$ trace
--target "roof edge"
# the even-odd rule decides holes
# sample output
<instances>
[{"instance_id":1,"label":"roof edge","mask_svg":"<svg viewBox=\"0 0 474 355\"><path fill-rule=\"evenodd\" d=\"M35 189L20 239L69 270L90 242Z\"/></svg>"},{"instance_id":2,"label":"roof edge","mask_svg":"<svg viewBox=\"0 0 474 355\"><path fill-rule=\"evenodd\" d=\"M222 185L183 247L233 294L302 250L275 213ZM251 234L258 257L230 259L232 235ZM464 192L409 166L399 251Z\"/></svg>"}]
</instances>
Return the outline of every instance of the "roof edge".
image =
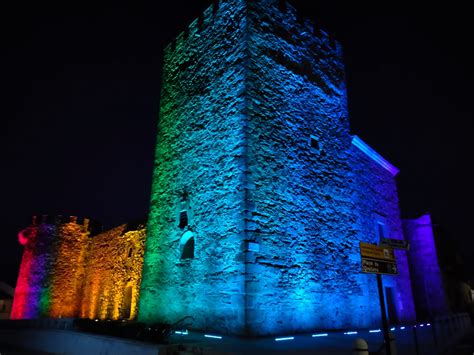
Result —
<instances>
[{"instance_id":1,"label":"roof edge","mask_svg":"<svg viewBox=\"0 0 474 355\"><path fill-rule=\"evenodd\" d=\"M395 176L401 171L393 165L368 145L359 137L355 134L352 138L352 144L358 148L370 158L392 174L394 176Z\"/></svg>"}]
</instances>

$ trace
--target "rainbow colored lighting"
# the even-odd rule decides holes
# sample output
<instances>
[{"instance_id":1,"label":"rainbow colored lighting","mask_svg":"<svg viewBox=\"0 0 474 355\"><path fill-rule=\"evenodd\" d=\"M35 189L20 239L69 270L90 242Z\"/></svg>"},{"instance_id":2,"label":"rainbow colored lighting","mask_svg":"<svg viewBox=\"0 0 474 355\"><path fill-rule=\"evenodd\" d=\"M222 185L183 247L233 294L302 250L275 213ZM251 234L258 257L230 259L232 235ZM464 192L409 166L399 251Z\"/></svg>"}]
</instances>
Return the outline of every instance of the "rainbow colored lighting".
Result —
<instances>
[{"instance_id":1,"label":"rainbow colored lighting","mask_svg":"<svg viewBox=\"0 0 474 355\"><path fill-rule=\"evenodd\" d=\"M69 318L80 317L94 319L132 319L136 318L142 267L145 232L145 225L140 225L134 230L124 225L89 239L88 220L84 220L84 224L78 224L75 216L63 221L60 216L53 219L44 216L39 224L35 217L32 226L19 233L19 241L24 247L24 251L16 288L11 319L28 319L41 317L60 318Z\"/></svg>"},{"instance_id":2,"label":"rainbow colored lighting","mask_svg":"<svg viewBox=\"0 0 474 355\"><path fill-rule=\"evenodd\" d=\"M35 318L35 314L33 308L35 304L34 300L31 299L30 280L29 274L31 274L32 266L34 261L33 248L32 244L35 242L37 235L37 228L29 228L19 233L19 243L25 247L22 258L17 284L15 290L15 294L11 314L11 319L22 319Z\"/></svg>"}]
</instances>

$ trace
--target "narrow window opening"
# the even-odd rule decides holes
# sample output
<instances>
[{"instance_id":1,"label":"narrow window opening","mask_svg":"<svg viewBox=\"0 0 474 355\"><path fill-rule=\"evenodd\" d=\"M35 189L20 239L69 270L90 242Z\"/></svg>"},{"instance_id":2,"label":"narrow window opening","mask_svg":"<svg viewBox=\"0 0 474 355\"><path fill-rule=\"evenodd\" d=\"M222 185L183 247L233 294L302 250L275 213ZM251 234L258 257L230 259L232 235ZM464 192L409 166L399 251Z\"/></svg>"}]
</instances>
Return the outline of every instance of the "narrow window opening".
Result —
<instances>
[{"instance_id":1,"label":"narrow window opening","mask_svg":"<svg viewBox=\"0 0 474 355\"><path fill-rule=\"evenodd\" d=\"M133 292L132 286L127 286L127 287L124 293L122 306L121 311L121 318L124 319L130 319L131 317L132 308Z\"/></svg>"},{"instance_id":2,"label":"narrow window opening","mask_svg":"<svg viewBox=\"0 0 474 355\"><path fill-rule=\"evenodd\" d=\"M186 211L182 211L180 214L179 228L183 229L184 228L188 225L188 216Z\"/></svg>"},{"instance_id":3,"label":"narrow window opening","mask_svg":"<svg viewBox=\"0 0 474 355\"><path fill-rule=\"evenodd\" d=\"M194 239L192 236L185 244L183 247L181 258L182 260L187 259L193 259L194 257Z\"/></svg>"},{"instance_id":4,"label":"narrow window opening","mask_svg":"<svg viewBox=\"0 0 474 355\"><path fill-rule=\"evenodd\" d=\"M131 258L133 254L133 248L130 248L128 252L128 258Z\"/></svg>"},{"instance_id":5,"label":"narrow window opening","mask_svg":"<svg viewBox=\"0 0 474 355\"><path fill-rule=\"evenodd\" d=\"M381 223L377 223L378 235L380 241L381 238L385 238L384 227L385 226Z\"/></svg>"},{"instance_id":6,"label":"narrow window opening","mask_svg":"<svg viewBox=\"0 0 474 355\"><path fill-rule=\"evenodd\" d=\"M318 139L312 136L310 142L311 148L316 150L319 151L320 149L319 141L317 140Z\"/></svg>"}]
</instances>

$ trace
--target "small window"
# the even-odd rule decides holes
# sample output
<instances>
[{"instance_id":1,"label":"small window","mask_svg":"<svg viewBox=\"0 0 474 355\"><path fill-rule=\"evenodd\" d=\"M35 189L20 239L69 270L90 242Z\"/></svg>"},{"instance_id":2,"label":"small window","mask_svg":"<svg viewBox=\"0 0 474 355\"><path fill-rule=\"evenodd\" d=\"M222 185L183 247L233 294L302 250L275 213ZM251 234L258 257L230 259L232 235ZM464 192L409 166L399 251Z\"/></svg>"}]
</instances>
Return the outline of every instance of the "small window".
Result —
<instances>
[{"instance_id":1,"label":"small window","mask_svg":"<svg viewBox=\"0 0 474 355\"><path fill-rule=\"evenodd\" d=\"M320 149L320 147L319 142L317 138L313 136L311 136L310 140L310 144L311 148L316 150L319 151Z\"/></svg>"},{"instance_id":2,"label":"small window","mask_svg":"<svg viewBox=\"0 0 474 355\"><path fill-rule=\"evenodd\" d=\"M185 244L183 247L181 258L182 260L187 259L193 259L194 257L194 238L190 238Z\"/></svg>"},{"instance_id":3,"label":"small window","mask_svg":"<svg viewBox=\"0 0 474 355\"><path fill-rule=\"evenodd\" d=\"M388 233L386 224L385 223L380 221L376 221L375 230L376 228L376 235L378 239L379 243L382 238L386 238L388 237Z\"/></svg>"},{"instance_id":4,"label":"small window","mask_svg":"<svg viewBox=\"0 0 474 355\"><path fill-rule=\"evenodd\" d=\"M131 258L133 254L133 248L129 248L128 254L128 258Z\"/></svg>"},{"instance_id":5,"label":"small window","mask_svg":"<svg viewBox=\"0 0 474 355\"><path fill-rule=\"evenodd\" d=\"M381 223L377 223L377 231L379 239L381 238L385 238L384 225Z\"/></svg>"},{"instance_id":6,"label":"small window","mask_svg":"<svg viewBox=\"0 0 474 355\"><path fill-rule=\"evenodd\" d=\"M181 256L180 258L181 260L192 259L194 258L194 250L195 246L194 233L190 231L186 231L181 238L180 243L181 252Z\"/></svg>"},{"instance_id":7,"label":"small window","mask_svg":"<svg viewBox=\"0 0 474 355\"><path fill-rule=\"evenodd\" d=\"M183 229L184 228L188 225L188 216L186 211L182 211L180 214L179 228Z\"/></svg>"}]
</instances>

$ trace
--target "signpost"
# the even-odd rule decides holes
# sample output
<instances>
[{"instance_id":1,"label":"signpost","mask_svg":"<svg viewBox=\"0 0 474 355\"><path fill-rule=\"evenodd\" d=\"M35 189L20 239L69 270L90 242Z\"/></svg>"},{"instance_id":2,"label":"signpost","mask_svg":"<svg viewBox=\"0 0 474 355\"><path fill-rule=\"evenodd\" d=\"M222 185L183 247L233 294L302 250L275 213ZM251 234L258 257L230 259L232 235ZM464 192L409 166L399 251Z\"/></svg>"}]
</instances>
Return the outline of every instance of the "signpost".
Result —
<instances>
[{"instance_id":1,"label":"signpost","mask_svg":"<svg viewBox=\"0 0 474 355\"><path fill-rule=\"evenodd\" d=\"M381 310L385 344L386 352L387 355L391 355L390 340L389 336L388 323L385 308L385 302L381 274L394 275L398 274L398 270L393 249L409 250L409 244L407 241L387 238L380 238L380 246L368 243L360 242L360 250L362 265L362 271L365 273L373 273L377 275L377 283L379 295Z\"/></svg>"},{"instance_id":2,"label":"signpost","mask_svg":"<svg viewBox=\"0 0 474 355\"><path fill-rule=\"evenodd\" d=\"M391 246L379 246L372 244L360 242L360 250L362 265L362 271L365 273L374 273L377 277L377 282L381 311L385 345L387 355L391 355L389 331L387 318L385 308L385 303L381 274L394 275L398 274L395 255Z\"/></svg>"},{"instance_id":3,"label":"signpost","mask_svg":"<svg viewBox=\"0 0 474 355\"><path fill-rule=\"evenodd\" d=\"M409 250L409 244L407 241L403 240L386 238L380 238L380 243L378 243L382 246L391 247L395 249L405 250Z\"/></svg>"},{"instance_id":4,"label":"signpost","mask_svg":"<svg viewBox=\"0 0 474 355\"><path fill-rule=\"evenodd\" d=\"M394 253L392 247L383 247L371 244L360 242L360 251L362 262L362 271L365 273L386 274L391 275L395 275L399 273L397 267Z\"/></svg>"}]
</instances>

